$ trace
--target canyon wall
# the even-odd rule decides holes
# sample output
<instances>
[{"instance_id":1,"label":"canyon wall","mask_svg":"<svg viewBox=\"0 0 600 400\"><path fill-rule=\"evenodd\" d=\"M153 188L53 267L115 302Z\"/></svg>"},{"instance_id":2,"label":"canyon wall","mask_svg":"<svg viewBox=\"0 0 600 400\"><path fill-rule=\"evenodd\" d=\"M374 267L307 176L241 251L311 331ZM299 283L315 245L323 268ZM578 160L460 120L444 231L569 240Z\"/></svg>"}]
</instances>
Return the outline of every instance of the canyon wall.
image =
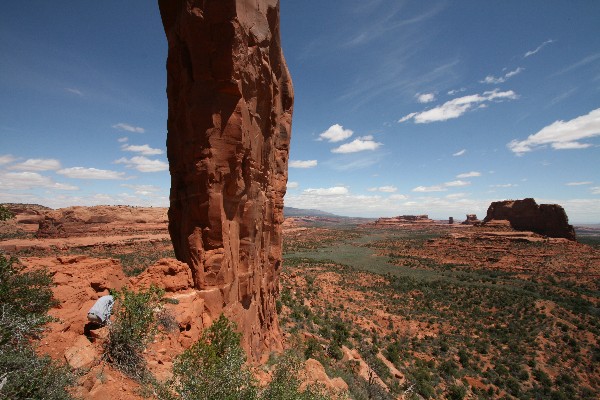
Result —
<instances>
[{"instance_id":1,"label":"canyon wall","mask_svg":"<svg viewBox=\"0 0 600 400\"><path fill-rule=\"evenodd\" d=\"M280 335L275 308L282 254L283 197L286 189L293 102L293 87L280 45L279 0L158 0L169 49L167 64L168 127L167 148L171 179L169 230L177 258L190 266L195 287L203 296L214 317L223 312L235 321L243 334L243 345L255 360L263 357L267 350L279 346Z\"/></svg>"},{"instance_id":2,"label":"canyon wall","mask_svg":"<svg viewBox=\"0 0 600 400\"><path fill-rule=\"evenodd\" d=\"M538 205L533 198L527 198L522 200L510 200L494 202L488 208L484 223L487 223L493 220L508 220L514 229L519 230L531 231L545 236L559 238L565 238L571 240L577 240L573 226L568 224L568 218L566 213L562 206L555 204L542 204Z\"/></svg>"}]
</instances>

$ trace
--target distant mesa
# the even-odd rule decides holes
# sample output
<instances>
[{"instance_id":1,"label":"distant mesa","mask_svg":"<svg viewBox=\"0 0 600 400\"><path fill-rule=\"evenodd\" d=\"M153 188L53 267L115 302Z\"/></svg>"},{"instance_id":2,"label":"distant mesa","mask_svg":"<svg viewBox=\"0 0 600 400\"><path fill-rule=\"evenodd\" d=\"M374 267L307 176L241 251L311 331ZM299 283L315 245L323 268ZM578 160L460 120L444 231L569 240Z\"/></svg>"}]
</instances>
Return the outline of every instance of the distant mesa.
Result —
<instances>
[{"instance_id":1,"label":"distant mesa","mask_svg":"<svg viewBox=\"0 0 600 400\"><path fill-rule=\"evenodd\" d=\"M467 214L466 216L466 220L462 222L462 225L477 225L481 224L481 221L478 219L476 214Z\"/></svg>"},{"instance_id":2,"label":"distant mesa","mask_svg":"<svg viewBox=\"0 0 600 400\"><path fill-rule=\"evenodd\" d=\"M573 226L568 223L568 218L565 211L562 206L555 204L542 204L538 205L533 198L527 198L522 200L509 200L494 202L490 205L483 223L487 225L499 221L504 220L509 221L513 229L521 231L531 231L546 236L556 238L564 238L575 241L576 237Z\"/></svg>"},{"instance_id":3,"label":"distant mesa","mask_svg":"<svg viewBox=\"0 0 600 400\"><path fill-rule=\"evenodd\" d=\"M405 225L410 224L431 224L435 222L427 216L429 215L403 215L389 218L379 218L372 224L379 227L389 227Z\"/></svg>"},{"instance_id":4,"label":"distant mesa","mask_svg":"<svg viewBox=\"0 0 600 400\"><path fill-rule=\"evenodd\" d=\"M283 210L284 215L286 218L291 217L336 217L338 218L342 216L320 210L314 209L303 209L285 206Z\"/></svg>"}]
</instances>

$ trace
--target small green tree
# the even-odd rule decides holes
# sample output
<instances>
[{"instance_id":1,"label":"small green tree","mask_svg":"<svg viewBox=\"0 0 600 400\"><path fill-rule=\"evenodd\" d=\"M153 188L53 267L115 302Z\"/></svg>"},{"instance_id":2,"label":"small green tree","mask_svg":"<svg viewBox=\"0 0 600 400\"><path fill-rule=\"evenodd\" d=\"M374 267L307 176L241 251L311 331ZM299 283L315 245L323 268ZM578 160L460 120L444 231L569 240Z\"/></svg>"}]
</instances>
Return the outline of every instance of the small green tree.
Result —
<instances>
[{"instance_id":1,"label":"small green tree","mask_svg":"<svg viewBox=\"0 0 600 400\"><path fill-rule=\"evenodd\" d=\"M257 398L257 388L251 373L245 365L245 354L240 345L240 334L235 331L235 325L222 315L205 331L197 342L178 357L174 364L174 389L183 399L190 400L252 400Z\"/></svg>"},{"instance_id":2,"label":"small green tree","mask_svg":"<svg viewBox=\"0 0 600 400\"><path fill-rule=\"evenodd\" d=\"M114 320L110 326L108 339L104 346L105 358L121 371L131 377L144 381L150 377L142 354L148 342L154 338L158 326L155 311L162 309L161 301L164 295L164 291L154 286L147 289L135 292L125 287L120 291L114 293L115 301L113 309Z\"/></svg>"},{"instance_id":3,"label":"small green tree","mask_svg":"<svg viewBox=\"0 0 600 400\"><path fill-rule=\"evenodd\" d=\"M301 381L300 379L301 375L302 363L299 357L291 352L287 352L279 359L274 371L273 379L260 395L260 400L327 400L328 398L317 386L307 386L304 391L300 391Z\"/></svg>"},{"instance_id":4,"label":"small green tree","mask_svg":"<svg viewBox=\"0 0 600 400\"><path fill-rule=\"evenodd\" d=\"M14 217L14 213L9 210L5 205L0 205L0 221L5 221L13 218Z\"/></svg>"}]
</instances>

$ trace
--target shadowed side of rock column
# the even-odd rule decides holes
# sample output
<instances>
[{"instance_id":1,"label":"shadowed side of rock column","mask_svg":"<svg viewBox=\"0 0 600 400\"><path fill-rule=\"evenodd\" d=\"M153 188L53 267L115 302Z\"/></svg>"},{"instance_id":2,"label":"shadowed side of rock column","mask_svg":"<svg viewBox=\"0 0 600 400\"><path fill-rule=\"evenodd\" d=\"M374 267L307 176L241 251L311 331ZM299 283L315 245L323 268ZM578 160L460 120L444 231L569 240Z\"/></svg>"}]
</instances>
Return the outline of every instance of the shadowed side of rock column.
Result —
<instances>
[{"instance_id":1,"label":"shadowed side of rock column","mask_svg":"<svg viewBox=\"0 0 600 400\"><path fill-rule=\"evenodd\" d=\"M280 347L279 330L275 306L282 253L283 198L286 188L293 101L293 87L280 45L279 0L158 0L169 47L167 65L168 126L167 149L171 178L169 230L177 258L191 266L195 288L201 291L213 319L223 312L237 323L243 334L243 345L255 360L264 357L266 350Z\"/></svg>"}]
</instances>

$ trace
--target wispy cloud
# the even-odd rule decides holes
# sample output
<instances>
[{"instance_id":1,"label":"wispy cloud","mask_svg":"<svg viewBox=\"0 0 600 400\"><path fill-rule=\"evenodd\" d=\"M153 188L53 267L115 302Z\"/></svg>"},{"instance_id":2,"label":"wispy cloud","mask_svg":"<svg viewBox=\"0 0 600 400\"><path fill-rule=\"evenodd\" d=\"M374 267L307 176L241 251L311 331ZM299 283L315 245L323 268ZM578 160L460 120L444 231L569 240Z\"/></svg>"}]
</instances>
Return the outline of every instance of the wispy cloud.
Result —
<instances>
[{"instance_id":1,"label":"wispy cloud","mask_svg":"<svg viewBox=\"0 0 600 400\"><path fill-rule=\"evenodd\" d=\"M590 190L592 194L596 195L600 194L600 186L596 186L598 187L591 187Z\"/></svg>"},{"instance_id":2,"label":"wispy cloud","mask_svg":"<svg viewBox=\"0 0 600 400\"><path fill-rule=\"evenodd\" d=\"M83 93L79 90L74 88L65 88L66 91L70 93L74 94L78 96L83 97Z\"/></svg>"},{"instance_id":3,"label":"wispy cloud","mask_svg":"<svg viewBox=\"0 0 600 400\"><path fill-rule=\"evenodd\" d=\"M569 182L565 184L568 186L576 186L589 185L593 183L594 182L588 181L578 181L576 182Z\"/></svg>"},{"instance_id":4,"label":"wispy cloud","mask_svg":"<svg viewBox=\"0 0 600 400\"><path fill-rule=\"evenodd\" d=\"M135 156L129 159L124 157L119 159L114 162L117 164L124 164L129 168L133 168L141 172L155 172L166 171L169 167L167 163L161 160L155 159L150 159L146 157L142 156Z\"/></svg>"},{"instance_id":5,"label":"wispy cloud","mask_svg":"<svg viewBox=\"0 0 600 400\"><path fill-rule=\"evenodd\" d=\"M44 189L66 190L70 191L80 189L76 186L53 181L50 177L44 176L36 172L7 172L9 173L0 172L0 186L5 190L13 190Z\"/></svg>"},{"instance_id":6,"label":"wispy cloud","mask_svg":"<svg viewBox=\"0 0 600 400\"><path fill-rule=\"evenodd\" d=\"M383 144L373 140L373 136L369 135L367 136L360 137L350 142L342 145L338 147L331 150L332 153L352 153L369 150L375 150Z\"/></svg>"},{"instance_id":7,"label":"wispy cloud","mask_svg":"<svg viewBox=\"0 0 600 400\"><path fill-rule=\"evenodd\" d=\"M471 185L471 182L467 181L459 180L452 181L446 182L440 185L426 186L419 186L412 189L413 192L439 192L446 191L449 189L447 188L463 187Z\"/></svg>"},{"instance_id":8,"label":"wispy cloud","mask_svg":"<svg viewBox=\"0 0 600 400\"><path fill-rule=\"evenodd\" d=\"M153 196L163 191L163 189L157 186L153 185L144 185L124 184L119 185L133 190L136 195L147 196Z\"/></svg>"},{"instance_id":9,"label":"wispy cloud","mask_svg":"<svg viewBox=\"0 0 600 400\"><path fill-rule=\"evenodd\" d=\"M535 54L539 52L541 50L546 46L554 42L554 40L550 39L541 44L536 48L533 50L527 51L524 55L525 58Z\"/></svg>"},{"instance_id":10,"label":"wispy cloud","mask_svg":"<svg viewBox=\"0 0 600 400\"><path fill-rule=\"evenodd\" d=\"M443 104L431 109L422 112L412 113L400 119L398 122L404 122L412 118L415 123L428 123L447 120L457 118L478 106L487 102L492 102L506 100L513 100L519 97L513 90L503 91L496 89L492 91L487 91L482 94L477 94L460 97L448 101Z\"/></svg>"},{"instance_id":11,"label":"wispy cloud","mask_svg":"<svg viewBox=\"0 0 600 400\"><path fill-rule=\"evenodd\" d=\"M294 181L288 181L287 184L287 188L290 189L294 189L299 187L299 183Z\"/></svg>"},{"instance_id":12,"label":"wispy cloud","mask_svg":"<svg viewBox=\"0 0 600 400\"><path fill-rule=\"evenodd\" d=\"M346 187L338 186L327 188L309 188L304 190L304 193L321 196L327 196L344 195L350 193Z\"/></svg>"},{"instance_id":13,"label":"wispy cloud","mask_svg":"<svg viewBox=\"0 0 600 400\"><path fill-rule=\"evenodd\" d=\"M316 160L290 160L289 163L289 167L292 168L299 168L303 169L316 167L318 165L318 161Z\"/></svg>"},{"instance_id":14,"label":"wispy cloud","mask_svg":"<svg viewBox=\"0 0 600 400\"><path fill-rule=\"evenodd\" d=\"M28 159L21 163L15 164L7 168L13 170L28 171L42 171L57 170L61 168L61 164L59 160L53 159Z\"/></svg>"},{"instance_id":15,"label":"wispy cloud","mask_svg":"<svg viewBox=\"0 0 600 400\"><path fill-rule=\"evenodd\" d=\"M452 154L455 157L461 156L465 154L467 151L466 149L462 149Z\"/></svg>"},{"instance_id":16,"label":"wispy cloud","mask_svg":"<svg viewBox=\"0 0 600 400\"><path fill-rule=\"evenodd\" d=\"M551 77L554 77L571 71L579 68L600 59L600 53L596 53L591 55L590 55L575 63L570 65L551 75Z\"/></svg>"},{"instance_id":17,"label":"wispy cloud","mask_svg":"<svg viewBox=\"0 0 600 400\"><path fill-rule=\"evenodd\" d=\"M503 188L518 187L518 184L506 183L508 184L499 184L489 185L489 187L496 188Z\"/></svg>"},{"instance_id":18,"label":"wispy cloud","mask_svg":"<svg viewBox=\"0 0 600 400\"><path fill-rule=\"evenodd\" d=\"M112 128L119 130L136 133L144 133L145 129L141 127L134 126L126 123L119 123L111 126L114 127Z\"/></svg>"},{"instance_id":19,"label":"wispy cloud","mask_svg":"<svg viewBox=\"0 0 600 400\"><path fill-rule=\"evenodd\" d=\"M583 149L591 146L591 144L578 142L581 140L600 136L600 107L585 115L566 121L559 120L545 127L538 132L529 136L526 140L519 141L515 139L508 143L507 146L513 153L520 155L532 151L537 148L548 145L557 150L572 149Z\"/></svg>"},{"instance_id":20,"label":"wispy cloud","mask_svg":"<svg viewBox=\"0 0 600 400\"><path fill-rule=\"evenodd\" d=\"M418 102L421 103L427 103L435 101L436 98L435 93L427 93L419 94L419 93L414 96L416 97Z\"/></svg>"},{"instance_id":21,"label":"wispy cloud","mask_svg":"<svg viewBox=\"0 0 600 400\"><path fill-rule=\"evenodd\" d=\"M482 174L480 172L474 171L470 171L472 172L462 173L457 175L456 177L459 178L465 178L476 177L480 177Z\"/></svg>"},{"instance_id":22,"label":"wispy cloud","mask_svg":"<svg viewBox=\"0 0 600 400\"><path fill-rule=\"evenodd\" d=\"M124 145L120 148L124 151L135 152L139 153L143 155L158 155L163 154L163 150L154 148L152 148L147 144L143 144L145 145Z\"/></svg>"},{"instance_id":23,"label":"wispy cloud","mask_svg":"<svg viewBox=\"0 0 600 400\"><path fill-rule=\"evenodd\" d=\"M335 124L330 126L327 130L321 133L318 140L326 140L330 142L337 142L342 141L352 136L354 132L349 129L344 129L340 124Z\"/></svg>"},{"instance_id":24,"label":"wispy cloud","mask_svg":"<svg viewBox=\"0 0 600 400\"><path fill-rule=\"evenodd\" d=\"M125 143L128 142L128 137L120 137L122 138L118 138L117 141L117 142L121 143Z\"/></svg>"},{"instance_id":25,"label":"wispy cloud","mask_svg":"<svg viewBox=\"0 0 600 400\"><path fill-rule=\"evenodd\" d=\"M5 155L0 155L0 165L3 165L11 163L17 160L16 159L14 156L13 156L9 154Z\"/></svg>"},{"instance_id":26,"label":"wispy cloud","mask_svg":"<svg viewBox=\"0 0 600 400\"><path fill-rule=\"evenodd\" d=\"M78 179L108 180L116 180L125 179L125 173L110 170L98 169L94 168L76 167L62 169L57 171L58 174L71 178Z\"/></svg>"},{"instance_id":27,"label":"wispy cloud","mask_svg":"<svg viewBox=\"0 0 600 400\"><path fill-rule=\"evenodd\" d=\"M524 71L524 68L520 67L519 67L514 70L509 72L502 76L496 77L495 77L491 75L486 76L483 80L480 81L480 83L495 84L503 83L505 82L512 77Z\"/></svg>"},{"instance_id":28,"label":"wispy cloud","mask_svg":"<svg viewBox=\"0 0 600 400\"><path fill-rule=\"evenodd\" d=\"M387 185L389 186L385 186L369 188L368 191L373 192L393 193L397 191L398 190L395 186L391 185Z\"/></svg>"}]
</instances>

